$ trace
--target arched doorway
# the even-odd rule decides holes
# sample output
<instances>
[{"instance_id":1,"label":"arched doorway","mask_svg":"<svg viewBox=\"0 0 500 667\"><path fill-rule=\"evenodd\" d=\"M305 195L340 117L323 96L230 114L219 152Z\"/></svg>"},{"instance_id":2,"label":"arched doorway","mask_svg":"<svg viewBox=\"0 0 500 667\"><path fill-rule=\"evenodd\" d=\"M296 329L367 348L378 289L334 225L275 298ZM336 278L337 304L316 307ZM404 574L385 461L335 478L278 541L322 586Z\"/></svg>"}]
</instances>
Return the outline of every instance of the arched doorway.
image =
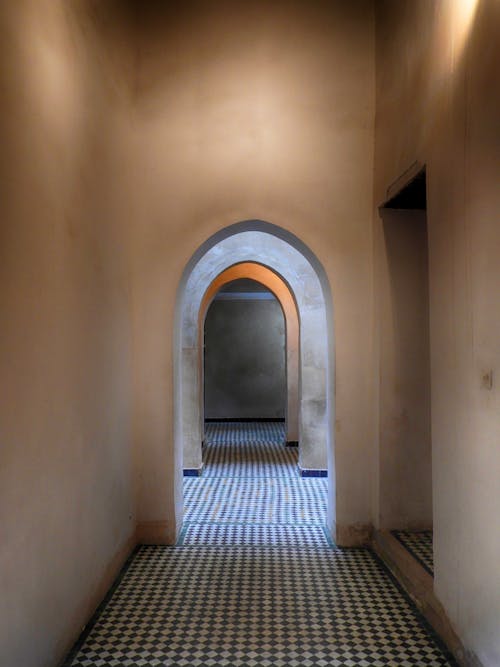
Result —
<instances>
[{"instance_id":1,"label":"arched doorway","mask_svg":"<svg viewBox=\"0 0 500 667\"><path fill-rule=\"evenodd\" d=\"M286 420L289 412L287 408L287 330L284 312L279 300L263 283L244 277L223 283L209 304L202 324L203 346L202 376L203 396L202 407L205 425L204 445L206 444L207 428L214 430L217 423L235 422L241 425L262 423L272 430L270 423L275 423L274 431L282 434L281 441L284 445Z\"/></svg>"},{"instance_id":2,"label":"arched doorway","mask_svg":"<svg viewBox=\"0 0 500 667\"><path fill-rule=\"evenodd\" d=\"M179 287L176 318L176 333L174 357L174 386L175 444L184 468L195 470L202 467L201 443L203 436L202 407L201 346L200 323L210 299L211 290L216 290L217 281L224 273L233 267L249 264L260 266L262 271L274 275L288 289L296 309L299 333L298 367L299 375L297 400L299 455L299 467L303 476L329 474L329 502L328 523L332 533L335 525L334 489L335 481L333 429L334 417L333 367L334 362L332 308L330 291L326 274L315 256L298 238L278 227L259 221L248 221L223 229L202 245L187 264Z\"/></svg>"},{"instance_id":3,"label":"arched doorway","mask_svg":"<svg viewBox=\"0 0 500 667\"><path fill-rule=\"evenodd\" d=\"M299 322L297 308L292 294L288 286L281 277L267 267L257 262L242 262L226 269L213 280L204 295L199 314L199 334L202 335L203 323L208 309L213 298L222 286L232 281L246 278L261 284L271 292L280 304L285 321L286 335L286 377L287 389L286 412L286 438L289 443L299 442ZM200 421L203 427L203 414ZM200 370L203 366L200 359Z\"/></svg>"}]
</instances>

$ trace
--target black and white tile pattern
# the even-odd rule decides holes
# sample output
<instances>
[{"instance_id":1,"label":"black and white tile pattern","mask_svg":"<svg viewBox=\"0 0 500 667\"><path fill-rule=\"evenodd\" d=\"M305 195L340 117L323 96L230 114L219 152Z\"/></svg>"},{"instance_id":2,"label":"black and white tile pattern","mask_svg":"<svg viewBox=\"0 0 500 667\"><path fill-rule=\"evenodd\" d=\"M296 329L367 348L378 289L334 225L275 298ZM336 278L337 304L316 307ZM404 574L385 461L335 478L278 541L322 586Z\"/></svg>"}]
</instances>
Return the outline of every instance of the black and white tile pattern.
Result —
<instances>
[{"instance_id":1,"label":"black and white tile pattern","mask_svg":"<svg viewBox=\"0 0 500 667\"><path fill-rule=\"evenodd\" d=\"M324 525L326 521L327 499L327 478L307 479L285 477L281 478L184 478L184 517L187 522L282 524L311 524Z\"/></svg>"},{"instance_id":2,"label":"black and white tile pattern","mask_svg":"<svg viewBox=\"0 0 500 667\"><path fill-rule=\"evenodd\" d=\"M252 443L257 444L275 444L280 445L285 443L285 426L284 422L236 422L207 422L205 425L205 444L228 445L232 446L248 444Z\"/></svg>"},{"instance_id":3,"label":"black and white tile pattern","mask_svg":"<svg viewBox=\"0 0 500 667\"><path fill-rule=\"evenodd\" d=\"M453 665L422 623L415 608L401 592L375 557L366 549L235 547L162 547L146 546L140 548L117 589L70 663L71 667L164 666L194 667L203 665L245 667L269 666L352 667L416 667Z\"/></svg>"},{"instance_id":4,"label":"black and white tile pattern","mask_svg":"<svg viewBox=\"0 0 500 667\"><path fill-rule=\"evenodd\" d=\"M191 524L186 522L178 544L190 545L221 546L255 546L278 547L329 547L329 542L325 528L319 525L308 525L234 524L214 524L206 523Z\"/></svg>"},{"instance_id":5,"label":"black and white tile pattern","mask_svg":"<svg viewBox=\"0 0 500 667\"><path fill-rule=\"evenodd\" d=\"M284 424L279 422L253 422L249 423L225 422L207 424L205 438L204 461L205 465L202 478L190 477L184 478L184 518L187 523L224 523L314 525L326 525L328 479L301 479L296 468L297 452L292 448L287 448L284 443Z\"/></svg>"},{"instance_id":6,"label":"black and white tile pattern","mask_svg":"<svg viewBox=\"0 0 500 667\"><path fill-rule=\"evenodd\" d=\"M392 533L407 550L424 568L428 573L434 576L433 551L433 535L432 531L419 531L393 530Z\"/></svg>"},{"instance_id":7,"label":"black and white tile pattern","mask_svg":"<svg viewBox=\"0 0 500 667\"><path fill-rule=\"evenodd\" d=\"M204 477L273 477L297 476L297 450L283 445L284 444L270 443L247 443L227 445L221 444L207 444L204 449Z\"/></svg>"},{"instance_id":8,"label":"black and white tile pattern","mask_svg":"<svg viewBox=\"0 0 500 667\"><path fill-rule=\"evenodd\" d=\"M283 422L253 422L247 423L225 422L223 423L207 423L205 433L205 445L203 455L205 465L203 473L203 477L297 477L297 451L292 448L285 448L285 430Z\"/></svg>"},{"instance_id":9,"label":"black and white tile pattern","mask_svg":"<svg viewBox=\"0 0 500 667\"><path fill-rule=\"evenodd\" d=\"M116 585L66 661L64 667L389 667L451 666L456 665L426 625L415 607L369 549L340 549L331 544L324 529L327 479L301 479L291 474L279 474L291 465L282 459L270 475L261 475L262 468L254 467L255 477L225 478L217 475L185 479L186 521L177 547L143 546L136 551ZM260 456L266 459L265 444Z\"/></svg>"}]
</instances>

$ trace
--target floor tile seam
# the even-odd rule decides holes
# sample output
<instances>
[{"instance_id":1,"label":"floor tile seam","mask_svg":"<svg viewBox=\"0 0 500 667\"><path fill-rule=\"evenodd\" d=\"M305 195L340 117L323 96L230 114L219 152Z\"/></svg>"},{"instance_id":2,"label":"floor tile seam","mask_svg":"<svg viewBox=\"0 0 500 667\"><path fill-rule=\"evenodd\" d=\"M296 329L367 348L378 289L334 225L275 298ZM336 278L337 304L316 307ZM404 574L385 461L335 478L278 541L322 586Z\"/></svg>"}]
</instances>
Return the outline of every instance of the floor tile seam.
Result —
<instances>
[{"instance_id":1,"label":"floor tile seam","mask_svg":"<svg viewBox=\"0 0 500 667\"><path fill-rule=\"evenodd\" d=\"M250 482L250 481L255 482L264 481L272 479L276 479L277 480L298 482L300 486L304 485L304 488L314 485L318 480L325 480L327 477L308 477L304 478L300 477L247 477L243 475L240 477L217 477L209 475L196 477L185 477L186 482L193 485L196 483L203 483L208 480L212 481L213 480L232 480L236 483L240 483L245 481ZM322 486L318 485L318 488L323 488Z\"/></svg>"},{"instance_id":2,"label":"floor tile seam","mask_svg":"<svg viewBox=\"0 0 500 667\"><path fill-rule=\"evenodd\" d=\"M217 543L197 542L185 542L186 536L179 540L171 547L185 547L194 548L200 550L216 548L217 549L233 549L274 550L278 549L283 551L297 553L316 551L326 552L333 551L338 551L339 547L334 544L330 544L326 538L324 544L279 543L247 543L225 542Z\"/></svg>"},{"instance_id":3,"label":"floor tile seam","mask_svg":"<svg viewBox=\"0 0 500 667\"><path fill-rule=\"evenodd\" d=\"M338 548L327 545L322 546L320 545L303 546L299 547L295 546L279 545L253 545L205 544L182 543L173 545L169 548L175 549L192 550L201 553L216 550L226 553L235 551L236 549L240 551L257 553L274 552L278 552L290 555L294 554L295 556L315 554L323 554L337 551Z\"/></svg>"},{"instance_id":4,"label":"floor tile seam","mask_svg":"<svg viewBox=\"0 0 500 667\"><path fill-rule=\"evenodd\" d=\"M253 476L247 475L215 475L203 474L197 477L190 478L196 480L207 479L246 479L250 480L273 479L303 479L298 474L294 473L289 475L257 475ZM308 478L311 479L322 479L320 478Z\"/></svg>"},{"instance_id":5,"label":"floor tile seam","mask_svg":"<svg viewBox=\"0 0 500 667\"><path fill-rule=\"evenodd\" d=\"M215 550L223 552L232 551L247 551L252 550L258 552L277 550L298 555L303 554L308 554L312 551L327 554L337 555L345 553L351 553L355 552L373 557L374 554L369 547L361 546L340 547L327 545L323 546L315 545L298 545L294 544L284 545L254 544L209 544L177 543L172 545L156 544L146 544L138 545L138 551L140 556L142 550L159 549L170 552L175 551L181 548L186 551L190 550L194 552L213 551ZM418 608L415 607L414 612L419 613ZM405 597L405 600L411 600L411 598ZM412 606L416 605L412 600Z\"/></svg>"},{"instance_id":6,"label":"floor tile seam","mask_svg":"<svg viewBox=\"0 0 500 667\"><path fill-rule=\"evenodd\" d=\"M319 523L278 522L269 523L253 522L249 521L240 523L229 521L225 522L221 521L217 522L208 522L188 520L189 524L187 525L212 526L232 526L241 525L239 526L271 527L305 527L309 526L319 528L323 528L325 524Z\"/></svg>"},{"instance_id":7,"label":"floor tile seam","mask_svg":"<svg viewBox=\"0 0 500 667\"><path fill-rule=\"evenodd\" d=\"M298 554L312 551L329 552L336 552L356 550L364 550L364 547L350 547L345 549L331 544L319 545L295 544L247 544L225 543L218 544L202 543L192 543L178 542L172 545L154 545L148 544L139 547L164 547L169 550L179 548L192 549L196 551L211 550L215 549L227 551L228 550L274 550L279 549L283 551L296 553Z\"/></svg>"},{"instance_id":8,"label":"floor tile seam","mask_svg":"<svg viewBox=\"0 0 500 667\"><path fill-rule=\"evenodd\" d=\"M169 551L181 547L198 551L218 549L223 551L232 550L243 550L253 549L258 550L278 548L278 545L254 544L238 544L234 543L220 544L208 544L204 543L194 544L181 544L179 542L170 545L160 544L142 544L138 545L137 550L153 548L164 549ZM324 553L359 553L366 554L373 558L374 562L378 565L377 554L370 546L366 545L341 546L334 544L321 547L312 545L296 544L289 544L287 545L279 545L280 549L296 553L308 552L312 550L318 550ZM388 574L398 590L402 590L405 594L405 601L409 600L417 615L421 614L411 597L401 586L389 570ZM385 563L383 569L385 572Z\"/></svg>"},{"instance_id":9,"label":"floor tile seam","mask_svg":"<svg viewBox=\"0 0 500 667\"><path fill-rule=\"evenodd\" d=\"M286 522L276 523L267 522L235 521L222 522L220 521L203 521L189 520L184 520L184 525L208 525L231 526L242 525L268 527L283 526L301 527L322 528L326 527L326 524L322 523L318 523Z\"/></svg>"},{"instance_id":10,"label":"floor tile seam","mask_svg":"<svg viewBox=\"0 0 500 667\"><path fill-rule=\"evenodd\" d=\"M184 519L183 525L212 526L290 526L310 526L315 529L319 526L326 526L326 522L298 521L280 521L282 522L269 521L207 521L192 519Z\"/></svg>"},{"instance_id":11,"label":"floor tile seam","mask_svg":"<svg viewBox=\"0 0 500 667\"><path fill-rule=\"evenodd\" d=\"M175 545L184 545L184 542L188 535L189 528L200 529L206 528L208 530L215 528L235 528L248 529L258 531L263 529L268 531L269 539L272 539L273 530L278 534L284 529L291 529L292 533L296 529L296 537L300 538L298 542L297 546L306 546L307 535L317 537L318 530L326 543L325 548L337 548L327 528L326 524L296 523L277 523L273 524L267 523L237 522L215 522L192 521L186 520L184 524ZM226 542L226 546L239 546L238 542ZM259 546L265 546L264 543Z\"/></svg>"}]
</instances>

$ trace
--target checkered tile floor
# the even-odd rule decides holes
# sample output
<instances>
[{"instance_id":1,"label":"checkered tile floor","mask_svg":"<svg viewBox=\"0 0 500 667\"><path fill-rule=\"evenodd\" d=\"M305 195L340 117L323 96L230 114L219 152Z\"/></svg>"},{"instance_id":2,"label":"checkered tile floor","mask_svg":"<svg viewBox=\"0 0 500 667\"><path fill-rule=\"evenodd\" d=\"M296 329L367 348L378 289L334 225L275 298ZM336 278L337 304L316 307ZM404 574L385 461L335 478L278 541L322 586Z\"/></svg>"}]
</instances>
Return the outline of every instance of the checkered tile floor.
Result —
<instances>
[{"instance_id":1,"label":"checkered tile floor","mask_svg":"<svg viewBox=\"0 0 500 667\"><path fill-rule=\"evenodd\" d=\"M323 526L305 525L276 525L243 524L186 524L178 544L194 545L231 546L237 545L242 546L248 546L289 547L293 546L304 547L327 547L329 543L326 531Z\"/></svg>"},{"instance_id":2,"label":"checkered tile floor","mask_svg":"<svg viewBox=\"0 0 500 667\"><path fill-rule=\"evenodd\" d=\"M262 444L274 443L280 445L285 442L285 426L284 422L207 422L205 425L205 443L219 445L238 445L251 443Z\"/></svg>"},{"instance_id":3,"label":"checkered tile floor","mask_svg":"<svg viewBox=\"0 0 500 667\"><path fill-rule=\"evenodd\" d=\"M407 550L424 568L430 574L434 577L433 554L433 535L432 531L415 531L393 530L392 533Z\"/></svg>"},{"instance_id":4,"label":"checkered tile floor","mask_svg":"<svg viewBox=\"0 0 500 667\"><path fill-rule=\"evenodd\" d=\"M205 466L203 473L203 477L297 477L297 449L284 447L285 439L285 433L284 422L268 422L246 423L228 422L226 423L207 423L205 433L205 445L203 455Z\"/></svg>"},{"instance_id":5,"label":"checkered tile floor","mask_svg":"<svg viewBox=\"0 0 500 667\"><path fill-rule=\"evenodd\" d=\"M324 478L301 478L297 471L297 450L285 446L284 424L279 422L258 422L254 423L220 422L206 424L203 477L184 477L184 517L187 525L203 523L236 524L295 525L324 526L326 521L328 479ZM190 530L185 538L190 542L199 543L200 532ZM232 535L235 540L241 532L232 531ZM208 537L205 529L203 537Z\"/></svg>"},{"instance_id":6,"label":"checkered tile floor","mask_svg":"<svg viewBox=\"0 0 500 667\"><path fill-rule=\"evenodd\" d=\"M367 549L339 549L330 543L324 530L327 480L294 478L291 464L282 459L269 476L261 474L265 468L253 467L257 477L225 478L217 475L185 479L186 519L177 547L141 546L135 553L66 661L64 667L389 667L455 666L453 662L409 600L378 559ZM259 454L266 459L265 445Z\"/></svg>"},{"instance_id":7,"label":"checkered tile floor","mask_svg":"<svg viewBox=\"0 0 500 667\"><path fill-rule=\"evenodd\" d=\"M324 525L326 521L327 499L327 479L323 478L226 478L184 478L184 517L186 522L253 523L276 524L310 524Z\"/></svg>"}]
</instances>

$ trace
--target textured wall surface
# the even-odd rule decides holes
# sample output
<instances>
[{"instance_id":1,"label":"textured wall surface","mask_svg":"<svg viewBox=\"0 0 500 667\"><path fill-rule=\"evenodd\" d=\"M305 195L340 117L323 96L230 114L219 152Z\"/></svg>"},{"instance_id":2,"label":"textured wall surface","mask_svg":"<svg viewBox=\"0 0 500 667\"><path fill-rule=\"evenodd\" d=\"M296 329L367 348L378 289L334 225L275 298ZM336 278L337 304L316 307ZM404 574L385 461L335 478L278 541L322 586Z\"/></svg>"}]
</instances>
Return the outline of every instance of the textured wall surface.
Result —
<instances>
[{"instance_id":1,"label":"textured wall surface","mask_svg":"<svg viewBox=\"0 0 500 667\"><path fill-rule=\"evenodd\" d=\"M372 307L372 188L374 84L374 26L371 0L313 2L178 2L25 0L0 5L1 151L1 400L2 456L1 481L1 664L51 667L84 622L138 526L138 540L172 541L182 520L181 474L182 454L174 445L173 323L176 296L183 269L195 250L214 233L239 220L265 219L299 236L323 264L336 301L337 423L338 510L344 524L370 522L370 452L373 432L372 349L366 318Z\"/></svg>"},{"instance_id":2,"label":"textured wall surface","mask_svg":"<svg viewBox=\"0 0 500 667\"><path fill-rule=\"evenodd\" d=\"M98 47L83 32L80 17L67 11L66 3L38 1L0 4L0 292L0 662L2 666L53 667L78 634L106 590L131 547L135 531L135 509L132 458L132 376L131 305L128 292L126 228L129 221L128 200L121 185L128 167L125 119L121 111L121 91L110 86Z\"/></svg>"},{"instance_id":3,"label":"textured wall surface","mask_svg":"<svg viewBox=\"0 0 500 667\"><path fill-rule=\"evenodd\" d=\"M500 227L497 220L500 207L500 137L498 122L500 115L500 4L495 0L453 0L433 1L391 0L376 3L377 47L377 92L375 180L375 205L386 199L386 188L416 161L427 164L430 321L432 458L435 590L466 647L487 667L500 665L500 604L498 508L500 504L500 384L496 379L500 372L500 310L497 303L500 280ZM382 235L382 221L376 213L375 237ZM492 387L485 377L493 371Z\"/></svg>"},{"instance_id":4,"label":"textured wall surface","mask_svg":"<svg viewBox=\"0 0 500 667\"><path fill-rule=\"evenodd\" d=\"M335 449L336 489L329 488L339 533L380 525L387 489L380 465L385 426L380 420L381 376L388 387L399 380L383 354L381 315L387 302L383 223L376 210L391 184L416 161L427 164L430 321L431 407L435 590L467 648L488 667L500 664L498 621L500 614L499 556L500 320L499 132L500 102L500 3L496 0L365 0L177 2L24 0L0 5L1 168L0 284L1 348L0 663L25 667L52 667L88 616L135 535L143 541L172 541L182 521L181 460L174 416L175 303L184 267L207 238L239 220L267 220L302 240L322 265L332 290L335 319ZM305 360L312 370L318 359Z\"/></svg>"},{"instance_id":5,"label":"textured wall surface","mask_svg":"<svg viewBox=\"0 0 500 667\"><path fill-rule=\"evenodd\" d=\"M285 418L286 398L285 334L285 324L282 310L277 300L240 301L215 300L208 310L205 322L205 363L204 368L205 418L250 418L254 417L275 418Z\"/></svg>"},{"instance_id":6,"label":"textured wall surface","mask_svg":"<svg viewBox=\"0 0 500 667\"><path fill-rule=\"evenodd\" d=\"M374 29L372 4L369 0L302 2L283 0L271 3L260 0L252 3L219 2L215 8L207 3L134 3L139 20L119 12L102 27L110 53L121 25L136 51L137 70L130 91L133 119L130 137L135 153L134 211L138 221L133 230L132 285L134 323L135 415L138 473L138 510L140 522L153 533L161 526L163 538L180 519L182 500L174 471L179 470L183 454L174 447L172 367L172 336L176 291L184 267L198 247L213 234L238 220L266 220L298 236L322 263L331 286L335 310L336 404L335 464L337 469L336 499L338 524L364 526L371 522L370 492L375 421L372 326L367 322L373 307L373 215Z\"/></svg>"}]
</instances>

